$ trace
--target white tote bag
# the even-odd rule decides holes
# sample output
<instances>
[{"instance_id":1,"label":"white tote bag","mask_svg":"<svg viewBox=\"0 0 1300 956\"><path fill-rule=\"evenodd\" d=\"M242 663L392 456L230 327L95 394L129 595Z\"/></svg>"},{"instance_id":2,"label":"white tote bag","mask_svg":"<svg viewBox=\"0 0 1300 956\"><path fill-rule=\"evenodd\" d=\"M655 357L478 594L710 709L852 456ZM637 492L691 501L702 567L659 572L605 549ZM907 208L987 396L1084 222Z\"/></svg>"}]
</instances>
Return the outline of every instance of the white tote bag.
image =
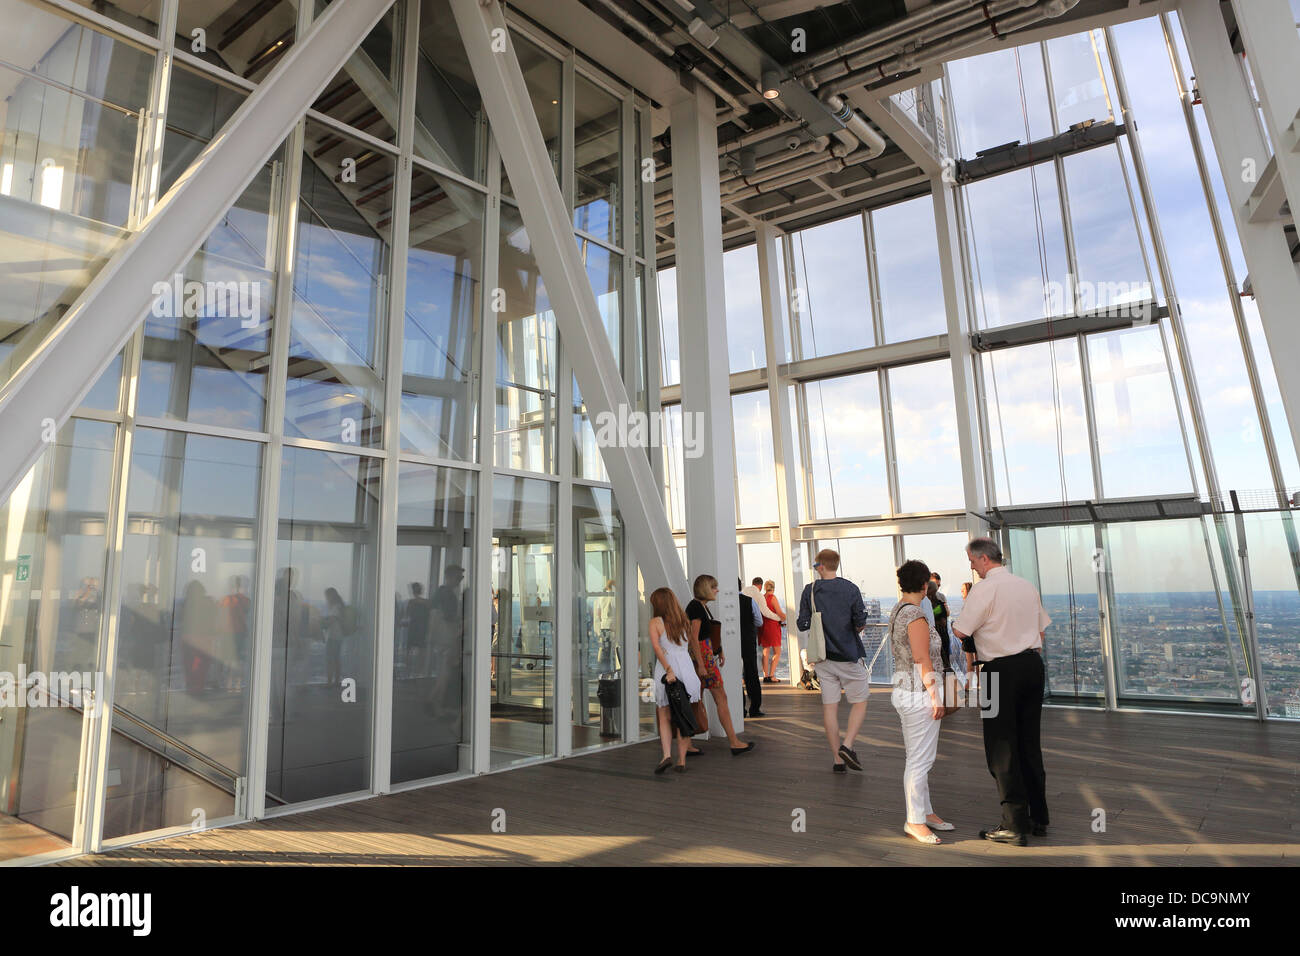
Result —
<instances>
[{"instance_id":1,"label":"white tote bag","mask_svg":"<svg viewBox=\"0 0 1300 956\"><path fill-rule=\"evenodd\" d=\"M810 626L806 643L806 656L809 663L815 664L826 659L826 647L821 614L816 608L815 599L815 581L810 587L811 610L812 610Z\"/></svg>"}]
</instances>

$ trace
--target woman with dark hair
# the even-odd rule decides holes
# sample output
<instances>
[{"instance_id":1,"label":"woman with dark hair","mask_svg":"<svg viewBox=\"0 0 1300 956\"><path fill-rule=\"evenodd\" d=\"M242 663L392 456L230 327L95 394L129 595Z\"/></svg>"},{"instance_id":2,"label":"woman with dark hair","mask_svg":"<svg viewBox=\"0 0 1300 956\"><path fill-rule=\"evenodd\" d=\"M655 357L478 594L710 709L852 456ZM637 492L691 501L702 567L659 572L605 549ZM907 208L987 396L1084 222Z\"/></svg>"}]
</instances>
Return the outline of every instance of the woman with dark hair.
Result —
<instances>
[{"instance_id":1,"label":"woman with dark hair","mask_svg":"<svg viewBox=\"0 0 1300 956\"><path fill-rule=\"evenodd\" d=\"M725 663L721 645L721 625L709 612L707 604L717 598L719 591L717 579L710 575L699 575L693 583L694 598L684 610L689 621L689 638L692 655L696 661L702 687L712 693L721 724L729 740L732 754L737 755L750 752L755 746L754 742L744 743L735 733L720 669ZM708 727L707 711L701 699L696 705L697 722L703 727Z\"/></svg>"},{"instance_id":2,"label":"woman with dark hair","mask_svg":"<svg viewBox=\"0 0 1300 956\"><path fill-rule=\"evenodd\" d=\"M684 773L690 739L682 736L679 730L672 725L666 684L680 681L688 692L690 701L694 704L701 700L700 681L691 658L688 636L688 620L672 590L662 586L651 593L650 602L654 614L649 623L649 637L657 660L653 673L653 684L659 732L663 757L654 772L661 775L672 764L670 740L675 736L678 742L679 757L675 770Z\"/></svg>"},{"instance_id":3,"label":"woman with dark hair","mask_svg":"<svg viewBox=\"0 0 1300 956\"><path fill-rule=\"evenodd\" d=\"M936 759L940 724L944 711L941 695L943 669L939 634L923 615L920 605L927 592L931 572L922 561L909 560L896 570L901 599L891 612L889 634L894 663L892 702L900 717L906 752L904 783L907 812L905 833L923 844L936 845L942 842L932 831L947 831L955 828L934 813L930 802L928 774Z\"/></svg>"}]
</instances>

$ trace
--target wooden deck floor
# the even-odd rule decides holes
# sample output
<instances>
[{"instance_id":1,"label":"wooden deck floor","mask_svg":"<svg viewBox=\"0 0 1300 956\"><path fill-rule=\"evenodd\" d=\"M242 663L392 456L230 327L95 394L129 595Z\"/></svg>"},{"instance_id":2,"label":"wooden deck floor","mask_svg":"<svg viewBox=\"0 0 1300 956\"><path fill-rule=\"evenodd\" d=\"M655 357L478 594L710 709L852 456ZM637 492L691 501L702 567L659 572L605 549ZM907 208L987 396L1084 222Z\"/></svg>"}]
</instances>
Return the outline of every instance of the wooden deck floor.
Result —
<instances>
[{"instance_id":1,"label":"wooden deck floor","mask_svg":"<svg viewBox=\"0 0 1300 956\"><path fill-rule=\"evenodd\" d=\"M1296 865L1300 860L1300 726L1202 717L1045 710L1043 740L1053 827L1049 836L1021 849L982 842L976 831L997 819L996 791L984 765L979 718L969 711L945 723L931 784L934 807L957 827L940 847L923 847L903 835L902 736L886 690L874 692L857 749L867 772L832 775L816 695L801 691L764 689L766 718L747 722L746 736L759 743L754 753L733 759L723 741L709 741L686 774L651 775L660 750L654 742L284 817L162 840L67 862L62 865L289 864L347 865L536 864L628 865L673 863L883 865ZM505 810L506 833L492 833L493 810ZM806 812L806 833L792 833L792 812ZM1093 831L1096 809L1105 810L1105 832Z\"/></svg>"}]
</instances>

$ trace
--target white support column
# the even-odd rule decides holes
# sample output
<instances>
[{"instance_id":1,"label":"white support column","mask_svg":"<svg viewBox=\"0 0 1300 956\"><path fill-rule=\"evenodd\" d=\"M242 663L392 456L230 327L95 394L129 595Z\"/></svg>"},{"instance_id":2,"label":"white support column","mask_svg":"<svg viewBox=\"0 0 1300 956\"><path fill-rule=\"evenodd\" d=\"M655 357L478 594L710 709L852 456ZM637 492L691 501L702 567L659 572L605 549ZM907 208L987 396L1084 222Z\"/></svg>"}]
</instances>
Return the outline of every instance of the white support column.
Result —
<instances>
[{"instance_id":1,"label":"white support column","mask_svg":"<svg viewBox=\"0 0 1300 956\"><path fill-rule=\"evenodd\" d=\"M785 636L790 663L790 684L797 684L800 670L798 666L800 647L799 633L794 625L800 594L797 590L796 571L802 571L802 547L794 540L793 529L800 523L796 471L801 465L796 459L789 391L779 377L779 368L785 362L786 346L782 292L777 264L782 256L780 232L771 225L761 223L756 232L760 289L765 336L766 375L771 415L778 502L778 516L782 563L782 602L790 622Z\"/></svg>"},{"instance_id":2,"label":"white support column","mask_svg":"<svg viewBox=\"0 0 1300 956\"><path fill-rule=\"evenodd\" d=\"M1296 323L1296 303L1300 301L1300 278L1279 221L1251 221L1249 200L1256 182L1243 174L1250 168L1262 173L1270 156L1255 118L1254 105L1230 46L1218 3L1213 0L1186 0L1179 12L1186 43L1244 255L1295 447L1300 448L1300 381L1294 376L1293 357L1300 354L1300 323ZM1292 64L1277 63L1277 70L1296 67Z\"/></svg>"},{"instance_id":3,"label":"white support column","mask_svg":"<svg viewBox=\"0 0 1300 956\"><path fill-rule=\"evenodd\" d=\"M501 7L495 0L451 0L451 7L510 178L556 318L559 334L571 347L567 354L593 421L631 409L573 233L570 217L555 177L520 68L513 52ZM668 525L643 448L620 444L602 448L604 462L621 509L627 534L650 586L666 584L684 592L685 586ZM571 401L568 380L558 383L562 401ZM572 455L571 436L565 436L564 452Z\"/></svg>"},{"instance_id":4,"label":"white support column","mask_svg":"<svg viewBox=\"0 0 1300 956\"><path fill-rule=\"evenodd\" d=\"M1232 6L1255 84L1265 124L1274 149L1278 172L1293 212L1300 209L1300 75L1296 72L1300 59L1300 34L1296 29L1295 18L1287 0L1232 0Z\"/></svg>"},{"instance_id":5,"label":"white support column","mask_svg":"<svg viewBox=\"0 0 1300 956\"><path fill-rule=\"evenodd\" d=\"M739 570L736 545L733 432L730 402L715 98L709 90L699 87L671 106L671 122L681 376L683 437L694 429L699 449L694 458L687 447L684 456L685 509L689 579L707 573L717 577L721 594L713 613L722 623L722 643L727 665L722 671L734 724L740 728L743 719L738 604L732 596Z\"/></svg>"},{"instance_id":6,"label":"white support column","mask_svg":"<svg viewBox=\"0 0 1300 956\"><path fill-rule=\"evenodd\" d=\"M980 449L980 432L974 364L976 360L970 341L970 324L962 282L961 253L955 191L952 186L937 176L931 179L934 213L946 315L964 497L965 523L971 535L981 535L987 532L987 523L979 516L986 513L987 502Z\"/></svg>"},{"instance_id":7,"label":"white support column","mask_svg":"<svg viewBox=\"0 0 1300 956\"><path fill-rule=\"evenodd\" d=\"M355 0L331 5L248 98L152 212L146 223L109 259L66 314L0 390L0 446L7 450L0 468L0 501L6 500L45 448L43 437L48 421L61 424L69 417L142 320L154 300L153 283L181 270L280 144L296 122L390 6L392 0Z\"/></svg>"},{"instance_id":8,"label":"white support column","mask_svg":"<svg viewBox=\"0 0 1300 956\"><path fill-rule=\"evenodd\" d=\"M391 224L390 265L392 272L387 317L383 445L385 453L381 483L376 638L374 646L371 791L377 794L390 793L393 717L395 642L397 627L395 600L391 599L399 587L396 576L401 436L400 432L406 292L406 269L409 247L411 183L412 172L410 154L415 130L414 99L417 78L419 9L418 0L413 0L398 7L397 25L402 40L401 85L405 100L398 105L398 142L404 154L398 159Z\"/></svg>"}]
</instances>

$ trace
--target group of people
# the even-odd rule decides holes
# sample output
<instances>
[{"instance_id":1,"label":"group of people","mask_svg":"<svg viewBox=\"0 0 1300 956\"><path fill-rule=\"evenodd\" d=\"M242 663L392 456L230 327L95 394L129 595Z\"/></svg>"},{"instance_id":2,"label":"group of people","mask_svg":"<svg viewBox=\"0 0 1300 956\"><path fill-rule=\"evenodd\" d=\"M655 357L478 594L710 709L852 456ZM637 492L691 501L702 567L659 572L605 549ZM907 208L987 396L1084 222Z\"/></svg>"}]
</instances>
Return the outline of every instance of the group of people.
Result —
<instances>
[{"instance_id":1,"label":"group of people","mask_svg":"<svg viewBox=\"0 0 1300 956\"><path fill-rule=\"evenodd\" d=\"M1050 622L1035 586L1005 569L1001 549L990 538L976 538L966 546L967 559L979 582L963 586L964 607L952 620L939 578L920 560L907 560L896 570L900 599L890 613L886 633L893 659L892 703L899 717L906 752L903 785L906 810L905 833L925 845L940 845L938 833L955 830L932 806L928 778L937 757L941 719L954 713L962 700L979 700L987 767L996 782L1001 805L1001 821L978 832L982 839L1025 847L1029 836L1044 836L1049 823L1040 735L1045 670L1041 654L1044 632ZM816 623L824 645L824 658L812 661L821 689L824 728L835 774L864 769L854 746L866 714L871 683L861 636L868 623L864 600L857 585L838 576L840 557L830 548L816 554L815 577L803 590L795 626L807 633ZM670 713L669 685L680 680L692 704L702 712L701 687L712 692L733 753L748 753L755 744L743 744L733 730L717 666L722 660L718 625L706 607L719 594L716 579L704 574L694 582L695 598L683 613L671 589L661 588L651 594L650 638L658 661L653 674L663 759L654 772L661 773L673 765L669 741L677 735L679 772L697 748L678 730ZM747 588L741 595L742 657L746 646L746 623L765 627L772 618L747 618L745 605L753 603ZM850 708L844 733L839 730L839 706L843 694ZM761 693L756 676L750 691L750 716L754 716ZM769 607L780 627L786 617L774 600Z\"/></svg>"}]
</instances>

